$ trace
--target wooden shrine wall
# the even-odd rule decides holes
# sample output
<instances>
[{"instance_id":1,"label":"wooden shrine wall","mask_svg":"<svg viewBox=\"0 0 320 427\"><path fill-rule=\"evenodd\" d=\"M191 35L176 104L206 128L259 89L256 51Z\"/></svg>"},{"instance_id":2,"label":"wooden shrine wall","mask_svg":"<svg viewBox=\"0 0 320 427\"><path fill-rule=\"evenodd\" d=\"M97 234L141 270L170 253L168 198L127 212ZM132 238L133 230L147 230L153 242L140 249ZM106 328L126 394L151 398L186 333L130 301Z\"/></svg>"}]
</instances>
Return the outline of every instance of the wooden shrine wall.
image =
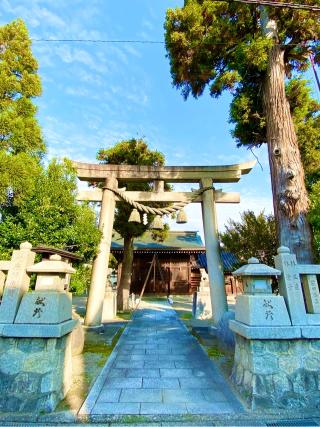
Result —
<instances>
[{"instance_id":1,"label":"wooden shrine wall","mask_svg":"<svg viewBox=\"0 0 320 427\"><path fill-rule=\"evenodd\" d=\"M200 276L199 271L192 271L191 266L190 254L159 254L158 257L162 272L164 283L163 282L158 268L154 268L151 272L150 277L145 290L145 293L184 294L192 293L197 287L200 281ZM141 290L149 269L152 260L153 254L135 254L134 259L131 292L139 294Z\"/></svg>"}]
</instances>

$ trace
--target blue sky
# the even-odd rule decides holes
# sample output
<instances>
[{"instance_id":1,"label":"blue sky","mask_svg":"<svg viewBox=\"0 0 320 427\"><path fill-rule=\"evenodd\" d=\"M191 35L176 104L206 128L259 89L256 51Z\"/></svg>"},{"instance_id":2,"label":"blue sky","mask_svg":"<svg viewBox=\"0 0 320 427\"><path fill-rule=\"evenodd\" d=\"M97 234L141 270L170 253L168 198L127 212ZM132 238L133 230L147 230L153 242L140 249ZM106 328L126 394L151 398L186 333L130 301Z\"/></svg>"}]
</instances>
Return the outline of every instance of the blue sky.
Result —
<instances>
[{"instance_id":1,"label":"blue sky","mask_svg":"<svg viewBox=\"0 0 320 427\"><path fill-rule=\"evenodd\" d=\"M80 161L94 162L98 149L110 146L122 139L133 137L145 137L151 148L159 150L165 154L168 165L205 165L230 164L253 159L253 154L245 149L238 149L230 134L231 127L228 123L228 110L231 97L227 94L217 100L212 98L206 93L201 98L184 101L180 93L172 87L168 60L163 44L105 43L55 43L34 41L33 51L39 62L44 95L37 101L39 108L38 116L48 147L48 156L68 157ZM4 24L18 17L24 18L33 39L92 39L115 40L144 40L163 41L163 26L166 9L181 6L183 2L176 0L68 0L0 0L0 23ZM237 205L218 205L218 221L220 230L229 217L239 220L239 213L248 208L258 212L264 209L266 213L272 212L272 201L267 153L265 148L254 151L264 169L258 165L238 183L217 185L226 191L240 191L241 203ZM200 206L193 205L187 208L190 220L188 224L173 227L179 229L202 230Z\"/></svg>"}]
</instances>

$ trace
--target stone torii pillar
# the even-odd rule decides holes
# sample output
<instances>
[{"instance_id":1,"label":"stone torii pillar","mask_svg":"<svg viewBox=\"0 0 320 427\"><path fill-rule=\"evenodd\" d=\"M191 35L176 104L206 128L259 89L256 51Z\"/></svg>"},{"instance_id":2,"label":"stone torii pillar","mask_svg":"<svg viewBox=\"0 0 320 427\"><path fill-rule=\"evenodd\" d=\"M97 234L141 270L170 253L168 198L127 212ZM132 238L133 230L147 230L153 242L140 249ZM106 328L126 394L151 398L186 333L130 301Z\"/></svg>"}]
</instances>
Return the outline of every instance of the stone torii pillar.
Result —
<instances>
[{"instance_id":1,"label":"stone torii pillar","mask_svg":"<svg viewBox=\"0 0 320 427\"><path fill-rule=\"evenodd\" d=\"M208 274L209 278L211 300L212 312L212 317L215 324L217 324L227 310L227 300L225 290L224 272L220 254L220 248L218 234L216 214L215 191L213 187L212 190L206 190L202 195L202 210L205 242ZM200 188L211 187L212 185L212 179L208 178L201 179Z\"/></svg>"},{"instance_id":2,"label":"stone torii pillar","mask_svg":"<svg viewBox=\"0 0 320 427\"><path fill-rule=\"evenodd\" d=\"M102 236L98 248L98 253L94 260L93 265L90 289L87 304L85 319L85 325L90 326L100 326L101 322L106 284L107 284L108 265L111 245L114 219L115 205L116 202L114 193L106 187L117 188L117 179L112 176L105 180L105 186L102 191L102 195L101 208L99 220L99 228L102 234Z\"/></svg>"}]
</instances>

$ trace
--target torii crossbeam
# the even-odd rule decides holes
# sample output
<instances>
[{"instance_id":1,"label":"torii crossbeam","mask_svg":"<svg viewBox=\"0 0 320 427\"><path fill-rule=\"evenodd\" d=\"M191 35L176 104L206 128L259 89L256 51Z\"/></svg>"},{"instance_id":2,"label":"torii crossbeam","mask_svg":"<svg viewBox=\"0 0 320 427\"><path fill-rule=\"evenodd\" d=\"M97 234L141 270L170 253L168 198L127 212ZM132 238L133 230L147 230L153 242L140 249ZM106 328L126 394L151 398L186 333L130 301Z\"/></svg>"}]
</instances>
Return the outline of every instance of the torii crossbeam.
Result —
<instances>
[{"instance_id":1,"label":"torii crossbeam","mask_svg":"<svg viewBox=\"0 0 320 427\"><path fill-rule=\"evenodd\" d=\"M214 183L225 183L238 182L241 176L250 172L256 161L237 164L220 166L169 166L161 167L126 165L94 164L74 162L79 180L95 183L104 182L103 190L97 189L79 192L78 200L101 202L99 225L102 235L97 255L93 264L91 284L88 299L85 321L86 326L95 326L101 324L104 296L107 283L107 274L113 228L115 204L120 199L112 190L118 190L118 186L126 182L137 181L154 182L154 192L147 192L125 191L126 196L138 202L161 202L174 203L191 201L202 203L202 209L207 260L210 285L213 322L218 323L227 308L223 269L220 256L215 203L240 203L239 193L225 193L212 187ZM198 183L201 189L207 189L202 194L195 197L195 192L164 192L164 182L173 183Z\"/></svg>"}]
</instances>

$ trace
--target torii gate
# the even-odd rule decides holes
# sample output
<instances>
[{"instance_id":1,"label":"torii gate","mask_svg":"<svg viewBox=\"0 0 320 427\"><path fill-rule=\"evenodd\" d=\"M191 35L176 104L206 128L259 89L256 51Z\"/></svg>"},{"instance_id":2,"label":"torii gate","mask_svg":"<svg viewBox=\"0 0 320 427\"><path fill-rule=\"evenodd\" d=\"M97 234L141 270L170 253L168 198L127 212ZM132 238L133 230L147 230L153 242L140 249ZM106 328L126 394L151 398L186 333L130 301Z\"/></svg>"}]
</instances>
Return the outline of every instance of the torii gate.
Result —
<instances>
[{"instance_id":1,"label":"torii gate","mask_svg":"<svg viewBox=\"0 0 320 427\"><path fill-rule=\"evenodd\" d=\"M217 324L227 309L223 269L220 256L215 203L240 203L240 193L225 193L212 187L213 183L223 183L238 182L241 176L250 172L256 161L252 161L239 164L220 166L169 166L161 167L126 165L96 164L73 162L80 180L93 183L104 182L104 187L100 189L81 191L78 196L78 200L94 201L101 202L101 207L99 221L99 228L103 234L98 249L98 253L93 263L92 276L86 311L85 322L86 326L96 326L101 324L104 296L107 280L107 274L113 228L115 206L116 201L120 200L118 185L130 181L137 181L154 182L155 192L126 191L122 194L137 202L163 202L167 203L196 202L202 203L202 210L206 251L213 318L214 323ZM164 182L173 183L198 183L201 189L205 189L202 194L196 195L192 192L164 192Z\"/></svg>"}]
</instances>

